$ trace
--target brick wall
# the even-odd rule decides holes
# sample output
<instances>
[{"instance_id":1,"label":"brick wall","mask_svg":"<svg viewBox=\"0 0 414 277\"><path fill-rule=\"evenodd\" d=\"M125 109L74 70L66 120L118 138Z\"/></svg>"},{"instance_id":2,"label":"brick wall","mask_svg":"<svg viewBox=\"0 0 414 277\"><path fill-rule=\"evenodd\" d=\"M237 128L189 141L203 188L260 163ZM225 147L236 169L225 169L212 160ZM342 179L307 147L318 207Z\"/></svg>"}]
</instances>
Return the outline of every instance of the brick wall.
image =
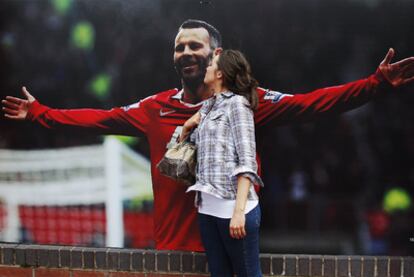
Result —
<instances>
[{"instance_id":1,"label":"brick wall","mask_svg":"<svg viewBox=\"0 0 414 277\"><path fill-rule=\"evenodd\" d=\"M203 276L208 276L208 268L204 254L199 253L145 250L133 249L76 247L67 246L28 245L20 244L0 243L0 277L106 277L159 276L163 277L184 276L190 277ZM267 276L299 276L354 277L414 277L414 257L360 256L338 256L261 254L261 264L263 273Z\"/></svg>"}]
</instances>

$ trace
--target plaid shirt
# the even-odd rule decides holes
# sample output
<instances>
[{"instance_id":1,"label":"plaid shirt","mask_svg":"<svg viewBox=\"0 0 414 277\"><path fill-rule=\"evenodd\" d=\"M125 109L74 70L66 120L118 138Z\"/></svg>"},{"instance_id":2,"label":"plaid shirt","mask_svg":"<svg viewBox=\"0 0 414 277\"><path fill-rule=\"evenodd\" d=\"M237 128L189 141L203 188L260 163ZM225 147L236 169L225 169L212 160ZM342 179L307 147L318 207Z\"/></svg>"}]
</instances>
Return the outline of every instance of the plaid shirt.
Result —
<instances>
[{"instance_id":1,"label":"plaid shirt","mask_svg":"<svg viewBox=\"0 0 414 277\"><path fill-rule=\"evenodd\" d=\"M255 184L264 185L257 173L255 136L253 112L246 98L231 92L223 92L205 101L200 111L201 115L200 125L194 130L191 136L191 140L195 142L197 146L197 160L196 183L186 191L202 191L223 199L236 199L237 187L237 176L241 174L247 177ZM248 195L248 200L255 200L258 198L252 185Z\"/></svg>"}]
</instances>

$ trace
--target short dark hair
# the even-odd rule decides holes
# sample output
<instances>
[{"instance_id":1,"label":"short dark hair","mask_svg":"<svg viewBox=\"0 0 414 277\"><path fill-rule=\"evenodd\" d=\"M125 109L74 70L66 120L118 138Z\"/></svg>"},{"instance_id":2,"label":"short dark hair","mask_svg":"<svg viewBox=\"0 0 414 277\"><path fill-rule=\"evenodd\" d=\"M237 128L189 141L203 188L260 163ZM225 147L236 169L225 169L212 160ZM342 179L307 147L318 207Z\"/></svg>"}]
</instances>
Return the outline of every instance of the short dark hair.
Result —
<instances>
[{"instance_id":1,"label":"short dark hair","mask_svg":"<svg viewBox=\"0 0 414 277\"><path fill-rule=\"evenodd\" d=\"M210 38L210 45L211 49L214 49L222 46L222 40L220 32L213 26L206 22L201 20L189 19L182 23L179 29L179 30L184 29L202 28L206 29L209 34Z\"/></svg>"}]
</instances>

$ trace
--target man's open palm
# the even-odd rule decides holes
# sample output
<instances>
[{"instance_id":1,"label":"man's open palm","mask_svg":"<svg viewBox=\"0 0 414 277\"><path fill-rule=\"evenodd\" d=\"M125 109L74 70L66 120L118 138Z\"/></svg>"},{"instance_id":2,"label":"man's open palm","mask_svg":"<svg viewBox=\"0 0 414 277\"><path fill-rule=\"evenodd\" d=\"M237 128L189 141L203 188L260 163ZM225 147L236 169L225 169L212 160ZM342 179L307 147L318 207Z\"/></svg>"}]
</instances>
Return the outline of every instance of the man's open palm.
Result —
<instances>
[{"instance_id":1,"label":"man's open palm","mask_svg":"<svg viewBox=\"0 0 414 277\"><path fill-rule=\"evenodd\" d=\"M414 81L414 57L407 58L392 64L390 63L395 53L394 49L390 48L384 59L379 66L379 68L387 80L395 87L397 87L408 83Z\"/></svg>"},{"instance_id":2,"label":"man's open palm","mask_svg":"<svg viewBox=\"0 0 414 277\"><path fill-rule=\"evenodd\" d=\"M7 96L5 100L2 100L2 109L6 118L8 118L16 120L25 120L31 103L35 102L35 98L29 93L25 87L22 87L22 92L25 98L25 99L18 98L10 96Z\"/></svg>"}]
</instances>

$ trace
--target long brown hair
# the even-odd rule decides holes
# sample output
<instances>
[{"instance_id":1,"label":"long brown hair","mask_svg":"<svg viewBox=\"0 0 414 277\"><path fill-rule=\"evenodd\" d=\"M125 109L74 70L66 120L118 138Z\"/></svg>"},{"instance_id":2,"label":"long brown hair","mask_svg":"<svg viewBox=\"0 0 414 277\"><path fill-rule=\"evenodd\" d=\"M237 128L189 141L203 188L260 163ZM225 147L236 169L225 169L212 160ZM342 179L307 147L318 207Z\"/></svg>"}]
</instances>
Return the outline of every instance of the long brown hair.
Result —
<instances>
[{"instance_id":1,"label":"long brown hair","mask_svg":"<svg viewBox=\"0 0 414 277\"><path fill-rule=\"evenodd\" d=\"M258 97L256 89L258 87L258 83L251 74L251 68L249 63L245 57L240 51L227 49L229 50L223 50L219 57L217 62L218 68L223 74L223 85L233 92L240 95L244 96L249 102L252 110L256 110L258 103Z\"/></svg>"}]
</instances>

